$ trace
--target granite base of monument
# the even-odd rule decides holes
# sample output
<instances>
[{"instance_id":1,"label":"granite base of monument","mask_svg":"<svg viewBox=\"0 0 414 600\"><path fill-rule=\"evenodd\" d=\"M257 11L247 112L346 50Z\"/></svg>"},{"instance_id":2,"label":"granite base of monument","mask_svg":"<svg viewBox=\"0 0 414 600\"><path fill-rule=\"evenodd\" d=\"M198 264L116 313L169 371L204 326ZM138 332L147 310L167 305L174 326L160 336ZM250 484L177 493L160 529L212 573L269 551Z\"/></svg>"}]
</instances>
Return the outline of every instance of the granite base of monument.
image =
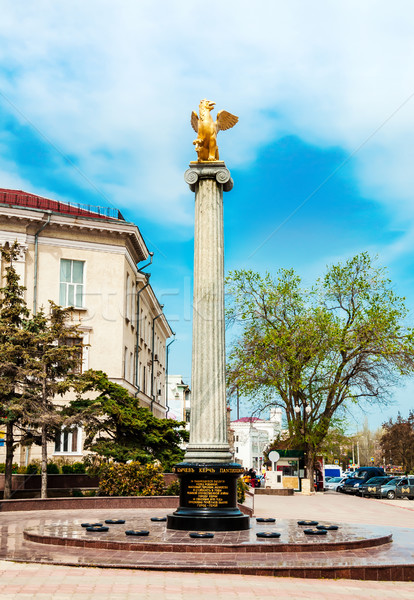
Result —
<instances>
[{"instance_id":1,"label":"granite base of monument","mask_svg":"<svg viewBox=\"0 0 414 600\"><path fill-rule=\"evenodd\" d=\"M167 516L167 528L171 529L192 531L196 530L203 531L227 531L246 530L250 528L250 518L242 513L237 506L237 480L244 471L238 463L220 464L186 463L180 463L173 468L180 480L180 506L174 513Z\"/></svg>"}]
</instances>

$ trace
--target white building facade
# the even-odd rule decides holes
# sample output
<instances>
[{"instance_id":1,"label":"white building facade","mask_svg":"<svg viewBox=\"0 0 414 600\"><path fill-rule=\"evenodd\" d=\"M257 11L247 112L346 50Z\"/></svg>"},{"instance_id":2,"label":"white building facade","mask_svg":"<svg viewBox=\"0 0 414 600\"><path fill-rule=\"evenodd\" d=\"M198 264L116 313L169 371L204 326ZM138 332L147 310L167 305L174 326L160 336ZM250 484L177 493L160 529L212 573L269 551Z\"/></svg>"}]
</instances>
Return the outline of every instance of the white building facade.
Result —
<instances>
[{"instance_id":1,"label":"white building facade","mask_svg":"<svg viewBox=\"0 0 414 600\"><path fill-rule=\"evenodd\" d=\"M149 275L141 270L151 262L149 252L137 226L124 220L118 211L58 202L16 190L0 190L0 244L18 242L21 250L19 259L15 264L22 285L26 287L25 298L28 308L35 314L42 306L47 312L50 299L60 306L73 306L72 322L79 325L83 342L82 370L90 368L105 371L111 380L122 385L156 416L162 418L166 417L166 341L172 335L172 331L150 284ZM77 461L83 454L83 438L81 429L70 431L63 431L49 451L49 456L63 456ZM16 453L15 461L23 465L39 457L39 447L33 447ZM0 462L4 461L4 443L0 449Z\"/></svg>"},{"instance_id":2,"label":"white building facade","mask_svg":"<svg viewBox=\"0 0 414 600\"><path fill-rule=\"evenodd\" d=\"M256 470L260 470L263 464L264 457L263 454L265 450L269 445L282 431L282 409L278 408L273 408L270 412L269 420L265 420L254 417L245 417L231 422L231 429L234 435L234 445L235 461L239 463L246 469L252 468Z\"/></svg>"},{"instance_id":3,"label":"white building facade","mask_svg":"<svg viewBox=\"0 0 414 600\"><path fill-rule=\"evenodd\" d=\"M188 431L190 424L191 401L191 393L189 385L184 382L181 375L175 375L167 374L167 393L166 397L167 409L167 417L178 421L182 421L186 422L186 427Z\"/></svg>"}]
</instances>

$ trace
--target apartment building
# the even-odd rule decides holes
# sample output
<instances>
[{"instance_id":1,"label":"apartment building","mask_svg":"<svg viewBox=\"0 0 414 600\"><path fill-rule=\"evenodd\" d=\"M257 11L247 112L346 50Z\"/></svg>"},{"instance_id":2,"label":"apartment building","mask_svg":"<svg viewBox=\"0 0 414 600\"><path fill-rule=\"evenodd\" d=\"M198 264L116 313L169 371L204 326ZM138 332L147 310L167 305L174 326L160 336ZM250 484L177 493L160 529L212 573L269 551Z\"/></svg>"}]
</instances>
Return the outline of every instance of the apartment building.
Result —
<instances>
[{"instance_id":1,"label":"apartment building","mask_svg":"<svg viewBox=\"0 0 414 600\"><path fill-rule=\"evenodd\" d=\"M181 375L168 374L167 377L167 395L166 395L168 411L167 416L172 419L186 422L186 427L189 431L191 403L191 393L189 385L184 382Z\"/></svg>"},{"instance_id":2,"label":"apartment building","mask_svg":"<svg viewBox=\"0 0 414 600\"><path fill-rule=\"evenodd\" d=\"M282 431L282 410L277 407L270 409L269 420L262 419L255 417L244 417L231 422L230 426L234 436L234 446L235 460L247 469L252 467L257 470L262 467L264 458L263 454L266 449Z\"/></svg>"},{"instance_id":3,"label":"apartment building","mask_svg":"<svg viewBox=\"0 0 414 600\"><path fill-rule=\"evenodd\" d=\"M166 416L166 384L165 379L166 341L173 333L151 286L149 276L142 269L148 268L152 259L141 233L135 224L125 221L120 212L114 209L87 206L55 201L17 190L0 189L0 244L12 243L17 239L21 252L15 266L22 284L26 287L25 298L29 309L36 313L42 306L47 310L49 299L63 306L74 306L73 319L79 326L85 346L83 353L82 370L90 368L105 371L111 380L122 385L156 416L162 418ZM83 453L81 429L70 432L63 431L50 451L50 456L67 456L77 460ZM35 447L20 452L17 461L23 464L38 456L39 450ZM1 454L4 449L0 447L0 462L4 459Z\"/></svg>"}]
</instances>

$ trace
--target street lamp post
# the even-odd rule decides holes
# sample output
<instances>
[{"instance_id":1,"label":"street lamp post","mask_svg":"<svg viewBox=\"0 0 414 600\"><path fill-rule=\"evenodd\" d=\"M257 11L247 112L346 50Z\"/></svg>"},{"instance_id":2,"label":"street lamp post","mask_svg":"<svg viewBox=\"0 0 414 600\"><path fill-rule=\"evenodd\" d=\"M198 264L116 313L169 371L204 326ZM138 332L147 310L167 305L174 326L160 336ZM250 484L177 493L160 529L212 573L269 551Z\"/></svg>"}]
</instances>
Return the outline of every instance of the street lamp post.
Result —
<instances>
[{"instance_id":1,"label":"street lamp post","mask_svg":"<svg viewBox=\"0 0 414 600\"><path fill-rule=\"evenodd\" d=\"M304 402L301 406L295 404L294 409L295 413L298 418L300 413L302 409L302 413L303 433L303 438L305 443L306 429L306 425L307 417L310 413L311 411L311 407ZM305 467L306 471L306 475L308 475L307 470L307 457L306 450L304 450Z\"/></svg>"}]
</instances>

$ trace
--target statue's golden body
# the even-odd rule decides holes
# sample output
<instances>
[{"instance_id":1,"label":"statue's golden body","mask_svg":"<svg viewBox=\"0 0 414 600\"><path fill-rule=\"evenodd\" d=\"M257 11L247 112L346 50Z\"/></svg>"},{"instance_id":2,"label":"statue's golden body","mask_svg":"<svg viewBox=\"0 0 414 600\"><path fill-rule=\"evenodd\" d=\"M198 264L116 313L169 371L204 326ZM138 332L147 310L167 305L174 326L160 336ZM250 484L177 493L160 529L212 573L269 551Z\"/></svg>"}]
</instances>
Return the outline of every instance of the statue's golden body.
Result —
<instances>
[{"instance_id":1,"label":"statue's golden body","mask_svg":"<svg viewBox=\"0 0 414 600\"><path fill-rule=\"evenodd\" d=\"M199 116L193 111L191 117L191 125L198 135L196 139L193 143L198 156L198 162L209 161L219 161L219 154L217 144L217 135L218 131L228 129L234 126L238 121L237 117L226 111L220 111L217 115L217 120L214 122L211 116L211 113L216 103L205 99L200 102L199 109Z\"/></svg>"}]
</instances>

